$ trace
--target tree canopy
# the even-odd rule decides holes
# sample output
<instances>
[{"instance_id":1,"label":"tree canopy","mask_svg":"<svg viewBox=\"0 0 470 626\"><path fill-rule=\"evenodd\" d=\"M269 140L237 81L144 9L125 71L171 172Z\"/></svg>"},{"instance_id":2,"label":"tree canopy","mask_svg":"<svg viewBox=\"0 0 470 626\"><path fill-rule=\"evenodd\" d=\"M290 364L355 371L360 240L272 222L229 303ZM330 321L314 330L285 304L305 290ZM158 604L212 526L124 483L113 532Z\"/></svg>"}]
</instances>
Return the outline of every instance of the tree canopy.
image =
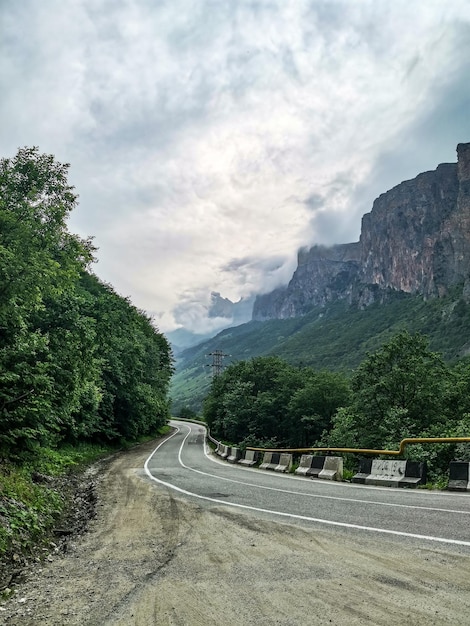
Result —
<instances>
[{"instance_id":1,"label":"tree canopy","mask_svg":"<svg viewBox=\"0 0 470 626\"><path fill-rule=\"evenodd\" d=\"M405 437L413 437L425 431L440 430L446 420L444 415L449 373L441 357L429 350L427 338L419 333L413 335L404 330L395 336L374 353L368 355L353 375L351 383L353 394L353 401L349 408L354 415L358 439L363 447L375 448L387 441L392 446Z\"/></svg>"},{"instance_id":2,"label":"tree canopy","mask_svg":"<svg viewBox=\"0 0 470 626\"><path fill-rule=\"evenodd\" d=\"M168 417L168 387L173 368L169 344L153 325L149 317L90 272L94 249L90 240L84 240L68 232L66 220L77 203L77 197L67 179L69 165L58 163L52 155L41 154L37 148L22 148L13 159L1 159L0 165L0 456L8 457L18 455L39 445L57 445L64 441L103 439L110 441L136 437L156 431Z\"/></svg>"},{"instance_id":3,"label":"tree canopy","mask_svg":"<svg viewBox=\"0 0 470 626\"><path fill-rule=\"evenodd\" d=\"M409 437L431 437L468 436L470 420L470 361L465 359L453 365L446 365L439 354L432 352L424 335L401 331L367 356L351 376L305 367L293 367L278 357L259 357L231 365L214 380L204 403L204 414L213 434L224 442L246 446L303 448L325 446L382 449L396 449L402 438ZM413 446L407 449L408 457L428 462L433 476L447 470L450 458L461 455L468 459L469 445L456 446L442 445L433 447Z\"/></svg>"},{"instance_id":4,"label":"tree canopy","mask_svg":"<svg viewBox=\"0 0 470 626\"><path fill-rule=\"evenodd\" d=\"M204 402L204 416L215 435L230 442L245 445L259 445L293 447L306 447L314 444L325 428L330 426L331 419L338 407L348 401L349 387L347 380L340 374L291 366L278 357L258 357L247 361L241 361L228 367L222 374L213 380L211 391Z\"/></svg>"}]
</instances>

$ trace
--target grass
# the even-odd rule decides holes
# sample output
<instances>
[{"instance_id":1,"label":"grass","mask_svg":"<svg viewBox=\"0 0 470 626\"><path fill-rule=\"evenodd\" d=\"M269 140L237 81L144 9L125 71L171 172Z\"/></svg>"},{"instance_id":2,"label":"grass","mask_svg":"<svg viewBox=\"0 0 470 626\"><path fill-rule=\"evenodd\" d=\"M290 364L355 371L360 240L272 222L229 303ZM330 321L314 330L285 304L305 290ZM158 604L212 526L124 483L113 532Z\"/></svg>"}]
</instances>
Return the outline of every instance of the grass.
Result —
<instances>
[{"instance_id":1,"label":"grass","mask_svg":"<svg viewBox=\"0 0 470 626\"><path fill-rule=\"evenodd\" d=\"M38 449L35 455L19 464L3 461L0 467L0 559L19 561L31 555L36 547L46 541L52 528L67 504L65 495L56 485L54 479L71 472L77 471L106 454L110 454L110 449L96 444L82 444L76 447L68 446L61 449L43 448Z\"/></svg>"},{"instance_id":2,"label":"grass","mask_svg":"<svg viewBox=\"0 0 470 626\"><path fill-rule=\"evenodd\" d=\"M3 465L0 472L0 558L10 555L14 560L19 560L20 556L29 555L34 547L47 533L62 510L63 504L63 498L56 490L33 482L31 472L24 468L19 468Z\"/></svg>"},{"instance_id":3,"label":"grass","mask_svg":"<svg viewBox=\"0 0 470 626\"><path fill-rule=\"evenodd\" d=\"M50 542L51 533L55 525L69 504L65 492L60 486L60 478L82 470L92 463L112 453L116 452L116 448L92 443L83 443L75 446L65 446L59 449L43 448L38 449L35 454L19 464L3 460L0 464L0 567L8 562L21 562L40 552L39 548ZM122 447L127 448L155 437L147 437L139 441L125 443ZM166 425L154 436L165 435L171 428Z\"/></svg>"}]
</instances>

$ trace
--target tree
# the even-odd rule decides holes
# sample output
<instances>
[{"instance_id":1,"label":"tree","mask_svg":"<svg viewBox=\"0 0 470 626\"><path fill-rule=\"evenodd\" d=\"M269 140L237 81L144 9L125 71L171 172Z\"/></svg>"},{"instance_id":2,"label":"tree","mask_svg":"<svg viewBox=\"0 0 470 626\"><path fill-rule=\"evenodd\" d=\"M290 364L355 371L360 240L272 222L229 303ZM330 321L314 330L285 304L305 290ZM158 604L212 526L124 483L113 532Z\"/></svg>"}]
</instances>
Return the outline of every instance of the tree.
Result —
<instances>
[{"instance_id":1,"label":"tree","mask_svg":"<svg viewBox=\"0 0 470 626\"><path fill-rule=\"evenodd\" d=\"M306 447L313 446L320 438L323 432L331 428L332 419L339 407L345 406L349 403L350 395L350 388L348 380L341 374L327 371L318 371L305 368L304 373L305 383L293 393L288 405L288 411L291 419L292 439L292 446Z\"/></svg>"},{"instance_id":2,"label":"tree","mask_svg":"<svg viewBox=\"0 0 470 626\"><path fill-rule=\"evenodd\" d=\"M56 301L73 288L79 273L85 269L92 258L92 245L66 232L66 218L76 203L76 196L67 181L68 165L57 163L52 155L40 155L37 148L20 149L15 158L0 160L0 425L0 451L7 452L13 448L20 450L53 439L59 430L60 417L54 413L54 360L56 356L50 342L49 332L41 327L41 319L49 303Z\"/></svg>"},{"instance_id":3,"label":"tree","mask_svg":"<svg viewBox=\"0 0 470 626\"><path fill-rule=\"evenodd\" d=\"M462 419L465 415L470 413L470 358L467 357L456 363L449 369L448 382L446 393L447 414L449 422L454 423Z\"/></svg>"},{"instance_id":4,"label":"tree","mask_svg":"<svg viewBox=\"0 0 470 626\"><path fill-rule=\"evenodd\" d=\"M98 413L100 420L100 436L112 441L122 439L133 440L141 436L155 433L165 422L169 415L169 403L168 396L169 382L173 371L171 351L168 342L164 336L160 334L146 314L133 306L129 300L118 295L111 286L101 283L94 275L86 274L82 278L83 287L92 295L87 314L94 319L96 352L101 364L99 385L102 398L98 408Z\"/></svg>"},{"instance_id":5,"label":"tree","mask_svg":"<svg viewBox=\"0 0 470 626\"><path fill-rule=\"evenodd\" d=\"M308 368L300 369L288 364L279 357L256 357L248 361L242 361L228 367L222 375L214 379L211 390L204 403L204 415L215 436L232 443L247 443L260 446L269 441L275 441L278 447L296 447L308 445L316 440L329 425L333 414L339 406L347 401L349 394L348 382L339 374L316 372Z\"/></svg>"},{"instance_id":6,"label":"tree","mask_svg":"<svg viewBox=\"0 0 470 626\"><path fill-rule=\"evenodd\" d=\"M429 350L427 338L417 333L412 335L404 331L395 336L374 353L368 355L358 368L351 381L352 391L352 402L345 413L356 435L360 447L371 448L387 447L397 445L402 438L415 436L441 428L445 422L445 397L448 375L448 371L440 356ZM337 420L333 430L343 428ZM334 430L329 438L337 439Z\"/></svg>"},{"instance_id":7,"label":"tree","mask_svg":"<svg viewBox=\"0 0 470 626\"><path fill-rule=\"evenodd\" d=\"M40 445L58 445L62 442L96 438L111 440L133 439L155 433L168 417L168 388L172 370L172 358L168 342L153 325L150 318L87 271L93 258L93 245L67 232L66 219L76 204L77 198L67 180L68 165L56 162L53 156L40 154L36 148L23 148L13 159L0 160L0 456L20 455Z\"/></svg>"}]
</instances>

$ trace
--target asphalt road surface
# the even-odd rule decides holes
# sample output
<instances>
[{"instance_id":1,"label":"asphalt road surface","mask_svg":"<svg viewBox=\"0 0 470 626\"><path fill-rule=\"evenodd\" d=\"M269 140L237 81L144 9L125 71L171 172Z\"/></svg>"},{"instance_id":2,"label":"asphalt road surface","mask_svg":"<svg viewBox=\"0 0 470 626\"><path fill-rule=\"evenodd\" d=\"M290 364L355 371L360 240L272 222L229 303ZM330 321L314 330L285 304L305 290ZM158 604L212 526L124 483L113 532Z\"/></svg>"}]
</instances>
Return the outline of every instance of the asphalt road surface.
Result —
<instances>
[{"instance_id":1,"label":"asphalt road surface","mask_svg":"<svg viewBox=\"0 0 470 626\"><path fill-rule=\"evenodd\" d=\"M431 493L419 490L384 489L314 480L233 466L205 454L203 427L175 421L176 433L160 441L145 443L88 469L96 486L97 512L86 533L70 540L64 553L60 551L33 565L9 599L0 600L0 624L15 626L269 626L470 626L470 572L469 519L470 494Z\"/></svg>"},{"instance_id":2,"label":"asphalt road surface","mask_svg":"<svg viewBox=\"0 0 470 626\"><path fill-rule=\"evenodd\" d=\"M229 505L259 518L285 521L310 527L334 526L349 534L360 533L372 533L378 537L386 535L395 537L397 541L426 545L433 543L444 544L460 552L470 554L470 494L399 488L383 488L328 481L281 474L271 471L247 468L221 460L210 454L205 444L205 428L200 425L174 421L175 433L161 444L146 463L146 470L153 480L207 506Z\"/></svg>"}]
</instances>

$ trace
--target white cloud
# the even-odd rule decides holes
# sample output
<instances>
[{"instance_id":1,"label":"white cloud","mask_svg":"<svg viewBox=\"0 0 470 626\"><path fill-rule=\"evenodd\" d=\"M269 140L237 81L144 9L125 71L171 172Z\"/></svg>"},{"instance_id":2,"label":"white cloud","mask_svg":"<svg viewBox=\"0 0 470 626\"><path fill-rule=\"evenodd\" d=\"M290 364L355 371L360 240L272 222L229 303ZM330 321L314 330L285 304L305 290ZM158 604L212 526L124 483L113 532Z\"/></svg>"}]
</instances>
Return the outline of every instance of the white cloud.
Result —
<instances>
[{"instance_id":1,"label":"white cloud","mask_svg":"<svg viewBox=\"0 0 470 626\"><path fill-rule=\"evenodd\" d=\"M210 2L126 0L114 3L104 0L26 1L1 6L5 35L0 44L2 156L12 156L19 145L35 145L71 164L71 179L80 195L80 206L71 219L72 230L95 235L99 251L97 273L140 306L155 314L164 331L182 322L203 331L205 305L212 289L233 300L270 290L290 278L299 246L358 240L361 214L371 209L373 196L443 160L454 160L455 143L470 140L470 120L462 113L449 117L448 93L456 104L468 102L470 4L464 0L451 2L318 0Z\"/></svg>"}]
</instances>

